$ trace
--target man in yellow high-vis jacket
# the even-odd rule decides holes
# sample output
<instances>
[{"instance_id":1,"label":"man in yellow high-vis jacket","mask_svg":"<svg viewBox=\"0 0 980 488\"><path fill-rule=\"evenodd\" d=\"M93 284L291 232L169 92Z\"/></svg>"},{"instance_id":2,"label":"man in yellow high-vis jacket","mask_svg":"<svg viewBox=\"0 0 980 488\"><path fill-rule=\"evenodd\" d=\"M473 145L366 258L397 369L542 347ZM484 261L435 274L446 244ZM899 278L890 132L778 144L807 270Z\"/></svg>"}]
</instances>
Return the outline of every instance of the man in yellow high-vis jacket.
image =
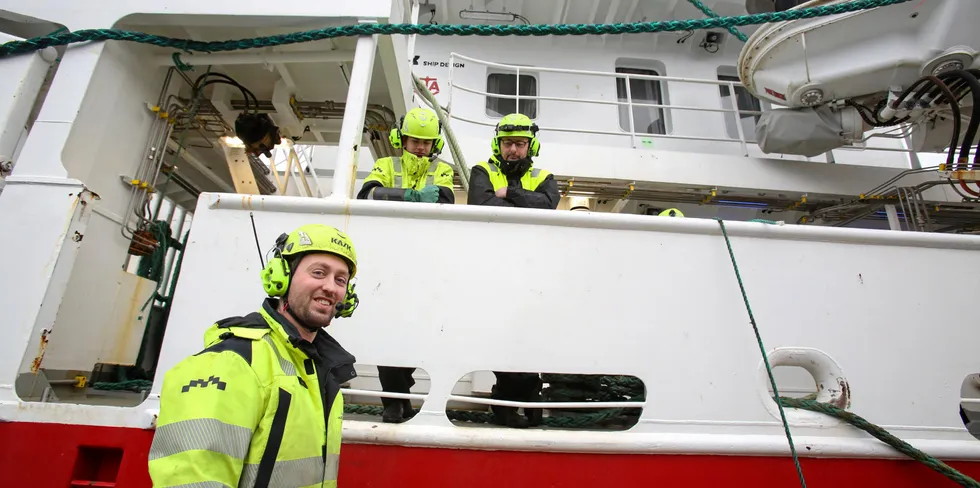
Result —
<instances>
[{"instance_id":1,"label":"man in yellow high-vis jacket","mask_svg":"<svg viewBox=\"0 0 980 488\"><path fill-rule=\"evenodd\" d=\"M536 136L538 128L526 115L515 113L503 117L496 127L494 136L491 142L492 155L489 161L483 161L474 166L471 171L467 204L472 205L483 205L551 209L556 209L560 200L557 183L551 173L540 168L533 167L533 158L539 154L540 144Z\"/></svg>"},{"instance_id":2,"label":"man in yellow high-vis jacket","mask_svg":"<svg viewBox=\"0 0 980 488\"><path fill-rule=\"evenodd\" d=\"M314 487L336 487L340 457L343 402L339 385L355 377L353 356L324 330L335 317L350 317L358 302L351 280L355 276L357 261L353 244L345 234L334 228L313 223L278 237L274 256L260 274L268 297L258 312L217 321L205 333L205 350L183 360L165 374L160 399L160 410L149 456L149 473L155 487L190 486L264 487L273 486Z\"/></svg>"},{"instance_id":3,"label":"man in yellow high-vis jacket","mask_svg":"<svg viewBox=\"0 0 980 488\"><path fill-rule=\"evenodd\" d=\"M385 157L377 160L370 174L366 177L357 197L361 199L404 201L434 203L455 203L453 188L454 171L450 165L433 159L442 151L444 144L441 135L441 123L431 109L414 108L399 120L399 127L393 128L389 136L390 142L395 149L402 149L401 157Z\"/></svg>"},{"instance_id":4,"label":"man in yellow high-vis jacket","mask_svg":"<svg viewBox=\"0 0 980 488\"><path fill-rule=\"evenodd\" d=\"M454 170L447 164L433 159L442 150L444 143L440 134L441 124L436 114L431 109L413 108L399 122L399 126L390 130L389 141L395 149L403 149L400 157L385 157L377 160L370 174L366 178L356 198L361 199L453 204L455 200L453 188ZM415 383L413 376L416 367L378 366L379 378L383 391L408 394ZM382 398L383 409L382 420L388 423L404 422L416 414L409 399Z\"/></svg>"},{"instance_id":5,"label":"man in yellow high-vis jacket","mask_svg":"<svg viewBox=\"0 0 980 488\"><path fill-rule=\"evenodd\" d=\"M471 170L467 204L549 209L556 209L560 200L557 184L550 172L533 166L532 158L538 155L540 148L536 135L538 128L526 115L515 113L503 117L496 127L494 137L491 143L492 155L489 160L478 163ZM495 371L496 382L490 396L495 399L529 402L540 401L542 382L537 373ZM495 423L518 428L540 425L543 419L541 409L525 409L524 416L520 416L516 407L491 406Z\"/></svg>"}]
</instances>

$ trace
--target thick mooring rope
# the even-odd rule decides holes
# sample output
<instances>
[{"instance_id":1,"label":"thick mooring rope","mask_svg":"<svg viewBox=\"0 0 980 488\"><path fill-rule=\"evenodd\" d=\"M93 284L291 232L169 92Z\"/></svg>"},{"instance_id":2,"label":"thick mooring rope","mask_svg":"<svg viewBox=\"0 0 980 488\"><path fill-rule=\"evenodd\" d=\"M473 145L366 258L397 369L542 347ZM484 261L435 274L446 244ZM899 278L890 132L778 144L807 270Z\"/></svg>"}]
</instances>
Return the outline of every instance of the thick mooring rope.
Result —
<instances>
[{"instance_id":1,"label":"thick mooring rope","mask_svg":"<svg viewBox=\"0 0 980 488\"><path fill-rule=\"evenodd\" d=\"M726 228L723 220L717 219L720 226L740 290L750 323L753 329L764 363L773 392L775 397L779 398L778 390L763 342L748 299ZM802 488L806 488L806 483L792 437L782 404L777 402L779 412L781 420L789 445L792 456Z\"/></svg>"},{"instance_id":2,"label":"thick mooring rope","mask_svg":"<svg viewBox=\"0 0 980 488\"><path fill-rule=\"evenodd\" d=\"M774 398L778 398L777 404L784 429L801 484L805 488L805 481L783 407L804 409L829 415L841 419L858 428L943 475L962 486L970 488L980 488L980 483L964 475L936 458L916 449L907 443L889 433L884 429L868 421L857 415L832 405L809 399L799 399L783 397L779 395L770 364L743 283L728 234L723 220L717 219L721 229L748 316L764 361ZM779 223L755 218L754 221L770 224Z\"/></svg>"},{"instance_id":3,"label":"thick mooring rope","mask_svg":"<svg viewBox=\"0 0 980 488\"><path fill-rule=\"evenodd\" d=\"M904 441L892 435L882 428L853 413L829 404L803 399L779 397L779 404L791 408L799 408L811 411L822 413L841 419L873 436L902 453L938 472L962 486L969 488L980 488L980 483L933 457L913 447Z\"/></svg>"}]
</instances>

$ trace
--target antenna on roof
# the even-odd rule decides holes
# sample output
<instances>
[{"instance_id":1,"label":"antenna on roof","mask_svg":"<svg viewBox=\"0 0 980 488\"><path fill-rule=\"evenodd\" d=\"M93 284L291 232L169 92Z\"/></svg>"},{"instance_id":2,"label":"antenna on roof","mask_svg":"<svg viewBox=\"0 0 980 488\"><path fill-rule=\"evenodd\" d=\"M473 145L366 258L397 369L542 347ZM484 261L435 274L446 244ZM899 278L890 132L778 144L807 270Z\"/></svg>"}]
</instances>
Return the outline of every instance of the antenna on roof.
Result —
<instances>
[{"instance_id":1,"label":"antenna on roof","mask_svg":"<svg viewBox=\"0 0 980 488\"><path fill-rule=\"evenodd\" d=\"M255 238L256 247L259 254L261 264L263 269L265 268L264 260L262 255L261 248L257 234L256 225L255 227L254 217L252 212L249 213L253 230L253 234Z\"/></svg>"}]
</instances>

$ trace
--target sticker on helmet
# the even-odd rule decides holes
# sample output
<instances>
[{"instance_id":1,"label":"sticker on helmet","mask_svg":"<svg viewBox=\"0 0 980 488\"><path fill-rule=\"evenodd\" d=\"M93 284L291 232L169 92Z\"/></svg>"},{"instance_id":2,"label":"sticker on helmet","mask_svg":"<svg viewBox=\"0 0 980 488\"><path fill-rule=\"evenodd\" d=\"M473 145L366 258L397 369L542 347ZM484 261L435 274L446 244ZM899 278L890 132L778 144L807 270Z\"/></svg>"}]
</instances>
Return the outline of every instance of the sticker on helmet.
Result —
<instances>
[{"instance_id":1,"label":"sticker on helmet","mask_svg":"<svg viewBox=\"0 0 980 488\"><path fill-rule=\"evenodd\" d=\"M312 245L312 242L310 238L306 233L302 231L298 231L299 240L299 244L304 246L308 246Z\"/></svg>"}]
</instances>

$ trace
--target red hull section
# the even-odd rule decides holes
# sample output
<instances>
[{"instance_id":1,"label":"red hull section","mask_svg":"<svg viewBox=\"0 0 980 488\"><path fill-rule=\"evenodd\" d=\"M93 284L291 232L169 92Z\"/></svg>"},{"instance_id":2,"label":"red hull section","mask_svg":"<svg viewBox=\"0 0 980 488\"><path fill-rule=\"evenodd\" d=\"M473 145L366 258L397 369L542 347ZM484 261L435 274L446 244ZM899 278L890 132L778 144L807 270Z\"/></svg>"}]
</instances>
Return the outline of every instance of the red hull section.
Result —
<instances>
[{"instance_id":1,"label":"red hull section","mask_svg":"<svg viewBox=\"0 0 980 488\"><path fill-rule=\"evenodd\" d=\"M344 444L339 484L344 488L378 488L396 486L433 488L466 486L473 488L521 487L674 486L681 487L752 486L770 487L799 486L795 469L789 457L769 457L684 455L610 455L499 451L486 451ZM145 466L153 432L139 429L13 422L0 422L0 478L3 486L57 487L88 486L139 488L152 486ZM953 487L954 483L915 461L840 459L802 459L807 485L814 488L884 486L892 488ZM949 464L971 477L980 478L980 463L954 463Z\"/></svg>"}]
</instances>

